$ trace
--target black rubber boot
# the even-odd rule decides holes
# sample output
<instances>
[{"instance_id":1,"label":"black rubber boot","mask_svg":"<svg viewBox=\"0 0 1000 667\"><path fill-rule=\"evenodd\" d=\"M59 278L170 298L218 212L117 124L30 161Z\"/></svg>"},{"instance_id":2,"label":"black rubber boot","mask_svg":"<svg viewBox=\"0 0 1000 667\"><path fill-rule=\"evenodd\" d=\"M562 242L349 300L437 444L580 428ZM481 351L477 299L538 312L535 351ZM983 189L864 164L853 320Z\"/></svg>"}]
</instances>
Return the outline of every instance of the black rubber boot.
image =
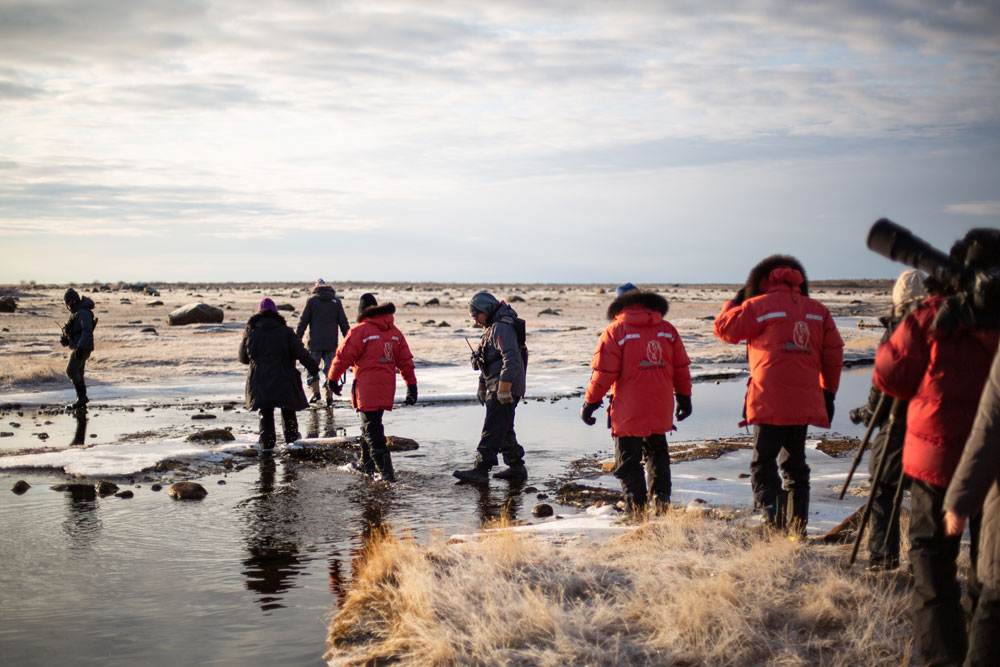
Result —
<instances>
[{"instance_id":1,"label":"black rubber boot","mask_svg":"<svg viewBox=\"0 0 1000 667\"><path fill-rule=\"evenodd\" d=\"M523 463L519 464L514 464L501 471L493 474L494 479L508 480L512 482L522 482L526 480L527 476L527 470Z\"/></svg>"},{"instance_id":2,"label":"black rubber boot","mask_svg":"<svg viewBox=\"0 0 1000 667\"><path fill-rule=\"evenodd\" d=\"M291 444L301 438L301 435L298 428L297 416L294 410L282 408L282 422L284 438L286 444Z\"/></svg>"},{"instance_id":3,"label":"black rubber boot","mask_svg":"<svg viewBox=\"0 0 1000 667\"><path fill-rule=\"evenodd\" d=\"M392 483L396 482L396 479L390 453L387 451L379 456L375 457L375 465L377 472L374 477L375 481L382 481Z\"/></svg>"},{"instance_id":4,"label":"black rubber boot","mask_svg":"<svg viewBox=\"0 0 1000 667\"><path fill-rule=\"evenodd\" d=\"M371 455L370 449L366 441L363 438L360 443L361 452L359 460L353 461L351 465L354 470L364 475L371 476L375 473L376 467L373 459Z\"/></svg>"},{"instance_id":5,"label":"black rubber boot","mask_svg":"<svg viewBox=\"0 0 1000 667\"><path fill-rule=\"evenodd\" d=\"M258 442L262 450L267 451L274 449L276 441L276 436L273 409L261 409L259 419L259 438Z\"/></svg>"},{"instance_id":6,"label":"black rubber boot","mask_svg":"<svg viewBox=\"0 0 1000 667\"><path fill-rule=\"evenodd\" d=\"M73 384L77 395L77 400L69 406L70 409L77 410L85 407L89 400L87 396L85 383L82 381Z\"/></svg>"},{"instance_id":7,"label":"black rubber boot","mask_svg":"<svg viewBox=\"0 0 1000 667\"><path fill-rule=\"evenodd\" d=\"M463 482L478 484L488 484L489 480L489 467L485 467L481 465L478 465L468 470L457 470L453 472L453 476Z\"/></svg>"}]
</instances>

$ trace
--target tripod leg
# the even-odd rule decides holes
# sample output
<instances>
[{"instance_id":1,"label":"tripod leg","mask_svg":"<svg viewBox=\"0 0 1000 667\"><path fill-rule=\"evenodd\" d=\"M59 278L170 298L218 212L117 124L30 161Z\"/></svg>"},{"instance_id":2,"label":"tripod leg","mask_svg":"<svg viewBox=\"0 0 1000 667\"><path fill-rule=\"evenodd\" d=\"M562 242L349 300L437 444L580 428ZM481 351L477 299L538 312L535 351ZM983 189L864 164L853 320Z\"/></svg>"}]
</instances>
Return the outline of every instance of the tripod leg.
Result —
<instances>
[{"instance_id":1,"label":"tripod leg","mask_svg":"<svg viewBox=\"0 0 1000 667\"><path fill-rule=\"evenodd\" d=\"M867 447L875 426L881 419L882 410L886 400L886 395L882 394L880 397L875 409L870 417L865 434L853 461L844 485L837 499L842 501L847 489Z\"/></svg>"},{"instance_id":2,"label":"tripod leg","mask_svg":"<svg viewBox=\"0 0 1000 667\"><path fill-rule=\"evenodd\" d=\"M888 459L887 448L883 448L876 470L875 477L872 481L870 494L865 506L849 562L850 566L855 563L862 538L870 516L877 486L882 480ZM892 407L889 416L887 443L901 423L902 409L905 404L897 399L893 399Z\"/></svg>"}]
</instances>

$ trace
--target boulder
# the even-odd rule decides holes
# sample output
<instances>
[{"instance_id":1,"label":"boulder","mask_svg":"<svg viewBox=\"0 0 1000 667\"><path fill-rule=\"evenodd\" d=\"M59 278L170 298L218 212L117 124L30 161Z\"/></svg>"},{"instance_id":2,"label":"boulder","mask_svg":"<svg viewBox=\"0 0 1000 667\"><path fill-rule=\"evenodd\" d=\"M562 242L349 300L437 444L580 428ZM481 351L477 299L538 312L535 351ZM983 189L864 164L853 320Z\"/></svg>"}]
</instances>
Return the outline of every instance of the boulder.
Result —
<instances>
[{"instance_id":1,"label":"boulder","mask_svg":"<svg viewBox=\"0 0 1000 667\"><path fill-rule=\"evenodd\" d=\"M32 486L24 480L20 480L11 486L11 491L16 494L20 495L26 492Z\"/></svg>"},{"instance_id":2,"label":"boulder","mask_svg":"<svg viewBox=\"0 0 1000 667\"><path fill-rule=\"evenodd\" d=\"M432 298L426 301L425 300L424 306L440 305L440 301L437 297L432 297Z\"/></svg>"},{"instance_id":3,"label":"boulder","mask_svg":"<svg viewBox=\"0 0 1000 667\"><path fill-rule=\"evenodd\" d=\"M92 500L97 498L97 489L93 484L75 483L66 483L64 484L59 484L49 487L53 490L69 492L74 500Z\"/></svg>"},{"instance_id":4,"label":"boulder","mask_svg":"<svg viewBox=\"0 0 1000 667\"><path fill-rule=\"evenodd\" d=\"M147 286L144 291L146 295L151 296L158 297L160 296L160 292L154 288Z\"/></svg>"},{"instance_id":5,"label":"boulder","mask_svg":"<svg viewBox=\"0 0 1000 667\"><path fill-rule=\"evenodd\" d=\"M157 299L147 303L147 306L152 307L160 306L164 305L164 302L158 299Z\"/></svg>"},{"instance_id":6,"label":"boulder","mask_svg":"<svg viewBox=\"0 0 1000 667\"><path fill-rule=\"evenodd\" d=\"M387 443L387 447L391 452L408 451L412 451L418 449L419 445L415 440L408 438L390 435L386 437Z\"/></svg>"},{"instance_id":7,"label":"boulder","mask_svg":"<svg viewBox=\"0 0 1000 667\"><path fill-rule=\"evenodd\" d=\"M295 306L291 304L287 303L283 303L276 306L277 310L281 311L294 312L295 310Z\"/></svg>"},{"instance_id":8,"label":"boulder","mask_svg":"<svg viewBox=\"0 0 1000 667\"><path fill-rule=\"evenodd\" d=\"M545 503L541 503L532 508L532 514L536 517L543 518L550 517L555 513L551 505Z\"/></svg>"},{"instance_id":9,"label":"boulder","mask_svg":"<svg viewBox=\"0 0 1000 667\"><path fill-rule=\"evenodd\" d=\"M191 324L206 323L223 323L224 315L223 309L199 302L200 303L190 304L181 307L171 312L168 316L168 324L172 326L179 326Z\"/></svg>"},{"instance_id":10,"label":"boulder","mask_svg":"<svg viewBox=\"0 0 1000 667\"><path fill-rule=\"evenodd\" d=\"M187 437L187 441L232 441L236 439L231 431L223 428L209 429L197 432L192 434Z\"/></svg>"},{"instance_id":11,"label":"boulder","mask_svg":"<svg viewBox=\"0 0 1000 667\"><path fill-rule=\"evenodd\" d=\"M168 491L168 495L175 500L202 500L207 494L207 490L200 484L193 482L177 482L172 485Z\"/></svg>"},{"instance_id":12,"label":"boulder","mask_svg":"<svg viewBox=\"0 0 1000 667\"><path fill-rule=\"evenodd\" d=\"M6 296L2 296L0 299L0 312L8 313L12 313L16 311L17 307L16 297Z\"/></svg>"},{"instance_id":13,"label":"boulder","mask_svg":"<svg viewBox=\"0 0 1000 667\"><path fill-rule=\"evenodd\" d=\"M114 494L119 491L119 487L115 484L106 480L102 480L97 483L96 488L98 494L102 496Z\"/></svg>"},{"instance_id":14,"label":"boulder","mask_svg":"<svg viewBox=\"0 0 1000 667\"><path fill-rule=\"evenodd\" d=\"M130 490L125 490L114 494L117 497L123 499L129 499L134 497L134 492Z\"/></svg>"}]
</instances>

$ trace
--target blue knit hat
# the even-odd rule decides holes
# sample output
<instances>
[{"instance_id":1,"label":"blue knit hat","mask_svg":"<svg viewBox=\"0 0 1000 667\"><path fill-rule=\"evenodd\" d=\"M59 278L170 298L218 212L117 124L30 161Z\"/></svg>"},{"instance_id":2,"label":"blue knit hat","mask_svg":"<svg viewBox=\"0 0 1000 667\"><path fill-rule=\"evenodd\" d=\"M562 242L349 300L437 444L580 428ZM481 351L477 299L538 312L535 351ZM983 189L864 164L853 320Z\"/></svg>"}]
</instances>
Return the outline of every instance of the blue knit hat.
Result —
<instances>
[{"instance_id":1,"label":"blue knit hat","mask_svg":"<svg viewBox=\"0 0 1000 667\"><path fill-rule=\"evenodd\" d=\"M617 289L616 297L620 297L624 294L630 291L638 289L635 285L628 281L627 283L620 285Z\"/></svg>"}]
</instances>

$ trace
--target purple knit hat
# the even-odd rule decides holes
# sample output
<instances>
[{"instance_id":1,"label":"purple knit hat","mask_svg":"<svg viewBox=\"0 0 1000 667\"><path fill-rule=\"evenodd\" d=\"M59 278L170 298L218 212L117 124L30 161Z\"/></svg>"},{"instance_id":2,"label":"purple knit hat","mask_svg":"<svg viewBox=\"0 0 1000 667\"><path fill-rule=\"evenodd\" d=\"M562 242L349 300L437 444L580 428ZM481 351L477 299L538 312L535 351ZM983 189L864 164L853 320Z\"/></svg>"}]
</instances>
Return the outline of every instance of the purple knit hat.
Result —
<instances>
[{"instance_id":1,"label":"purple knit hat","mask_svg":"<svg viewBox=\"0 0 1000 667\"><path fill-rule=\"evenodd\" d=\"M267 310L276 313L278 312L277 308L275 304L271 298L266 297L261 300L259 307L259 311L263 311Z\"/></svg>"}]
</instances>

